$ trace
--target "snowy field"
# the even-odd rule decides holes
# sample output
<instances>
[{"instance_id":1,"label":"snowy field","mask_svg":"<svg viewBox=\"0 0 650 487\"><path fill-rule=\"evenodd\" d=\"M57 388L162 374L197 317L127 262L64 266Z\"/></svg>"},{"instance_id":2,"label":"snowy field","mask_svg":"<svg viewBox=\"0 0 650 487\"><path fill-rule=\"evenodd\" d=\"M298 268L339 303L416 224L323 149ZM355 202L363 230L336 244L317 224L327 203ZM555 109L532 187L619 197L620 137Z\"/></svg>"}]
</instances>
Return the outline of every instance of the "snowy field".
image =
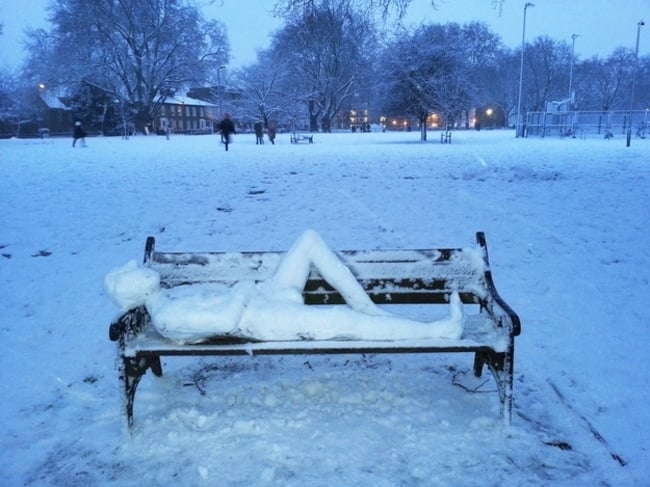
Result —
<instances>
[{"instance_id":1,"label":"snowy field","mask_svg":"<svg viewBox=\"0 0 650 487\"><path fill-rule=\"evenodd\" d=\"M650 273L650 141L634 139L629 149L620 135L613 139L515 139L511 131L455 132L452 145L440 145L437 132L423 145L416 133L316 134L314 144L291 145L287 134L280 134L275 145L256 146L254 135L238 135L227 153L214 136L90 138L87 148L71 148L71 139L0 140L0 352L3 434L0 440L0 483L4 486L239 486L262 485L299 486L633 486L650 485L650 384L648 368ZM280 357L165 360L163 378L145 375L136 396L134 435L126 433L113 344L108 338L108 325L119 313L102 288L105 274L132 259L141 259L146 237L153 234L160 250L286 250L305 229L315 229L333 249L471 247L476 230L485 231L497 288L522 319L523 332L516 342L514 424L508 429L501 424L497 395L489 374L479 381L470 376L471 355Z\"/></svg>"}]
</instances>

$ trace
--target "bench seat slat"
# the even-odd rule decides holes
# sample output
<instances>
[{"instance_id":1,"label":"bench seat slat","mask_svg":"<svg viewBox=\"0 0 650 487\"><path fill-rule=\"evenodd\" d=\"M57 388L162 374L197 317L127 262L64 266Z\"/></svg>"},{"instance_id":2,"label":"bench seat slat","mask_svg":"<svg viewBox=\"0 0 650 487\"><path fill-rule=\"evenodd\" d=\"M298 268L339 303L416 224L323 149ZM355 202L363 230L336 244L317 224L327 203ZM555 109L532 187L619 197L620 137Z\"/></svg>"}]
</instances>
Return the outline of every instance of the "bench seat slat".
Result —
<instances>
[{"instance_id":1,"label":"bench seat slat","mask_svg":"<svg viewBox=\"0 0 650 487\"><path fill-rule=\"evenodd\" d=\"M459 340L437 339L407 340L301 340L263 341L246 340L245 338L228 336L215 337L214 343L178 344L166 339L151 327L134 339L124 351L126 355L132 356L150 353L165 355L199 355L203 354L216 355L278 353L282 351L289 353L315 353L343 349L360 353L399 353L399 350L416 352L447 351L475 351L486 350L505 351L507 343L502 334L497 332L483 315L468 315L465 320L463 336Z\"/></svg>"},{"instance_id":2,"label":"bench seat slat","mask_svg":"<svg viewBox=\"0 0 650 487\"><path fill-rule=\"evenodd\" d=\"M412 346L407 342L395 342L389 343L379 342L373 343L369 342L331 341L307 342L295 342L271 342L225 345L204 345L181 348L165 345L159 348L144 348L137 351L137 356L202 356L206 355L217 356L250 355L290 355L313 354L375 354L388 353L392 354L411 353L477 352L494 350L494 348L486 345L472 344L471 342L447 343L439 345L433 344L426 346L420 344Z\"/></svg>"},{"instance_id":3,"label":"bench seat slat","mask_svg":"<svg viewBox=\"0 0 650 487\"><path fill-rule=\"evenodd\" d=\"M382 287L399 293L400 287L421 289L438 290L441 282L454 282L462 287L458 291L465 289L465 285L475 284L482 281L484 269L481 254L457 249L441 249L435 250L345 251L337 252L338 256L357 278L367 291L372 291L384 280ZM228 286L241 281L258 281L271 278L284 256L284 252L251 252L193 253L153 252L145 258L146 265L160 273L162 287L171 287L196 283L222 283ZM309 279L313 283L323 280L316 270L312 269Z\"/></svg>"}]
</instances>

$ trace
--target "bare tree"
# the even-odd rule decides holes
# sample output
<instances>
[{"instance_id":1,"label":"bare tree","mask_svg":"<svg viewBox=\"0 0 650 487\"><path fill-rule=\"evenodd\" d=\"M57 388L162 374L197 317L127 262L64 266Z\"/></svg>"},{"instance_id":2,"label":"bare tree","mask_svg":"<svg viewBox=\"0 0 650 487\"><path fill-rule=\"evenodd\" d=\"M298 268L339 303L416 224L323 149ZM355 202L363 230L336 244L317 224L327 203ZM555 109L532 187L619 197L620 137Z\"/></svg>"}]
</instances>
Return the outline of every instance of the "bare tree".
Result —
<instances>
[{"instance_id":1,"label":"bare tree","mask_svg":"<svg viewBox=\"0 0 650 487\"><path fill-rule=\"evenodd\" d=\"M354 6L358 9L364 10L368 13L374 10L380 12L383 18L387 18L391 14L396 15L399 20L404 16L408 7L412 2L412 0L356 0ZM312 9L319 3L319 0L277 0L274 10L275 14L281 17L290 17L301 14ZM492 7L501 11L506 0L491 0ZM430 0L431 7L435 9L441 0Z\"/></svg>"},{"instance_id":2,"label":"bare tree","mask_svg":"<svg viewBox=\"0 0 650 487\"><path fill-rule=\"evenodd\" d=\"M358 11L363 13L367 16L373 12L380 12L383 18L387 18L391 13L395 14L398 18L402 18L412 0L354 0L351 6ZM323 3L322 0L277 0L274 11L277 16L295 20L313 11ZM436 5L436 0L431 0L432 7Z\"/></svg>"},{"instance_id":3,"label":"bare tree","mask_svg":"<svg viewBox=\"0 0 650 487\"><path fill-rule=\"evenodd\" d=\"M18 112L17 101L15 95L16 85L14 77L11 74L4 70L0 70L0 134L5 133L10 133L18 120Z\"/></svg>"},{"instance_id":4,"label":"bare tree","mask_svg":"<svg viewBox=\"0 0 650 487\"><path fill-rule=\"evenodd\" d=\"M483 68L481 76L483 82L482 102L491 104L501 109L505 117L507 125L510 117L516 113L518 90L518 84L520 64L520 57L518 53L509 49L501 47L496 55L494 64Z\"/></svg>"},{"instance_id":5,"label":"bare tree","mask_svg":"<svg viewBox=\"0 0 650 487\"><path fill-rule=\"evenodd\" d=\"M624 98L627 86L631 77L634 64L634 54L630 49L618 48L606 59L594 57L579 64L577 72L577 82L580 106L584 109L590 109L607 111L618 108L627 108L626 104L629 99Z\"/></svg>"},{"instance_id":6,"label":"bare tree","mask_svg":"<svg viewBox=\"0 0 650 487\"><path fill-rule=\"evenodd\" d=\"M527 51L525 56L527 72L526 77L526 104L529 110L537 111L545 110L547 102L555 100L564 100L566 96L566 90L571 52L570 48L565 41L556 41L547 36L541 36L534 40L533 44L527 47Z\"/></svg>"},{"instance_id":7,"label":"bare tree","mask_svg":"<svg viewBox=\"0 0 650 487\"><path fill-rule=\"evenodd\" d=\"M637 81L637 90L634 92L637 94L636 101L637 105L645 108L646 112L650 111L650 55L639 58L638 64ZM649 122L646 118L646 124Z\"/></svg>"}]
</instances>

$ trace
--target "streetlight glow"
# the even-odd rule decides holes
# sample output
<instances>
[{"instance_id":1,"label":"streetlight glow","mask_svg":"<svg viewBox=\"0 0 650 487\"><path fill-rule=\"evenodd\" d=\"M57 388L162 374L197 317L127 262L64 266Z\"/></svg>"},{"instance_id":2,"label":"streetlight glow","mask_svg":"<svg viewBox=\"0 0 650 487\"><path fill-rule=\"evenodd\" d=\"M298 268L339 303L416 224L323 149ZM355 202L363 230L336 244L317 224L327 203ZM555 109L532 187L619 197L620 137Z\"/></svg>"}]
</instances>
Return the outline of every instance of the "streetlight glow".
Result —
<instances>
[{"instance_id":1,"label":"streetlight glow","mask_svg":"<svg viewBox=\"0 0 650 487\"><path fill-rule=\"evenodd\" d=\"M521 104L523 83L523 69L524 55L525 41L526 19L526 13L528 7L533 7L535 6L532 2L527 2L524 6L523 26L522 33L521 57L520 62L520 71L519 88L518 103L516 127L516 137L520 137ZM523 132L521 135L523 136Z\"/></svg>"}]
</instances>

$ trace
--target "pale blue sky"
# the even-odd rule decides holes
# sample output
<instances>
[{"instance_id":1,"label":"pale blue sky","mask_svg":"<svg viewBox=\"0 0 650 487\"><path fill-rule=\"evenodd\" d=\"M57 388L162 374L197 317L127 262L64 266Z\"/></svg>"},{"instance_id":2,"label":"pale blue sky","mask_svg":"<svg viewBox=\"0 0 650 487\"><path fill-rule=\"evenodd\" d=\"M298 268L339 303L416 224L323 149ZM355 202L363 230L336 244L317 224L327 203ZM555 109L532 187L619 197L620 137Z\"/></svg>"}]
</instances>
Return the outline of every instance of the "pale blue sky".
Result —
<instances>
[{"instance_id":1,"label":"pale blue sky","mask_svg":"<svg viewBox=\"0 0 650 487\"><path fill-rule=\"evenodd\" d=\"M580 59L594 55L606 56L619 46L634 48L636 43L637 23L643 18L650 23L650 0L534 0L535 6L527 10L526 40L530 41L541 35L547 35L558 40L565 40L570 43L572 33L581 34L576 41L576 54ZM224 22L228 30L233 56L231 66L236 67L254 62L256 50L268 46L268 35L282 24L279 20L273 18L270 11L276 0L217 0L204 9L207 18L216 18ZM492 6L492 0L437 0L438 7L435 11L428 0L413 0L407 19L411 23L452 21L462 23L477 20L486 22L494 32L500 35L507 46L516 48L521 42L524 0L505 0L501 15ZM45 27L45 7L50 0L0 0L0 20L4 25L4 33L0 38L0 63L4 66L17 67L23 57L22 50L23 31L27 27ZM640 54L650 54L650 24L641 28Z\"/></svg>"}]
</instances>

